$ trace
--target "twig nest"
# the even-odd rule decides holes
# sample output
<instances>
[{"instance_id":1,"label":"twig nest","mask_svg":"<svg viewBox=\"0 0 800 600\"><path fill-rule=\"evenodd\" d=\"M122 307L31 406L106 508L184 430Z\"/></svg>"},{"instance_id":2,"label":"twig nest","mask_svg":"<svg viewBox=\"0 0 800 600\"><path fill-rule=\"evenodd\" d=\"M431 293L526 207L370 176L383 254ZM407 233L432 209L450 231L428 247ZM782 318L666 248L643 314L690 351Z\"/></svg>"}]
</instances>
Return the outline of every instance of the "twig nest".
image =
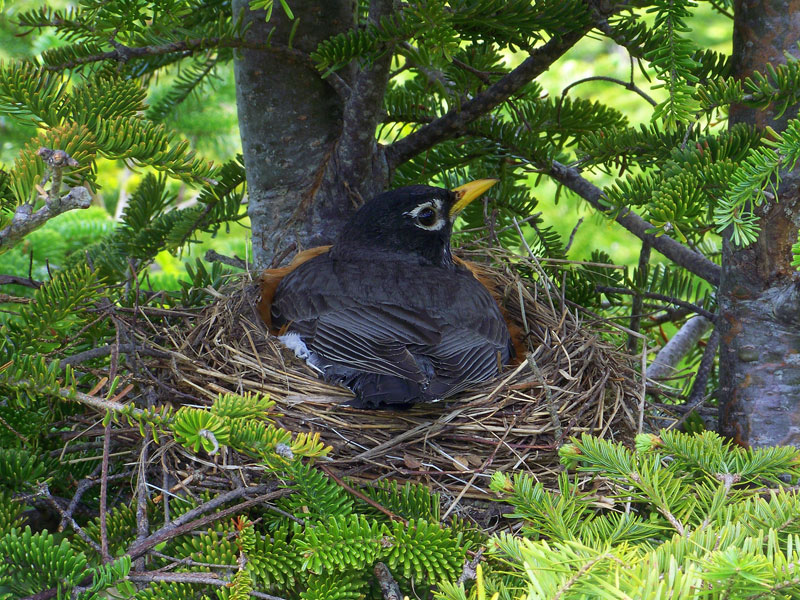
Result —
<instances>
[{"instance_id":1,"label":"twig nest","mask_svg":"<svg viewBox=\"0 0 800 600\"><path fill-rule=\"evenodd\" d=\"M526 332L527 357L496 379L471 388L444 402L418 405L406 411L357 410L343 405L352 395L349 390L326 383L267 331L256 310L259 288L248 278L241 278L223 292L224 298L214 303L184 329L172 329L163 337L170 340L173 359L161 363L171 374L171 384L183 392L210 401L221 392L268 394L277 404L280 425L295 432L317 432L333 449L331 466L358 480L372 481L383 478L423 481L455 497L488 497L488 479L495 470L524 470L549 478L559 470L557 448L571 437L585 432L617 439L631 439L636 428L641 389L629 358L602 339L601 324L586 325L544 276L537 282L520 279L514 268L522 263L535 271L538 265L514 255L482 252L488 274L494 278L500 301L508 316Z\"/></svg>"}]
</instances>

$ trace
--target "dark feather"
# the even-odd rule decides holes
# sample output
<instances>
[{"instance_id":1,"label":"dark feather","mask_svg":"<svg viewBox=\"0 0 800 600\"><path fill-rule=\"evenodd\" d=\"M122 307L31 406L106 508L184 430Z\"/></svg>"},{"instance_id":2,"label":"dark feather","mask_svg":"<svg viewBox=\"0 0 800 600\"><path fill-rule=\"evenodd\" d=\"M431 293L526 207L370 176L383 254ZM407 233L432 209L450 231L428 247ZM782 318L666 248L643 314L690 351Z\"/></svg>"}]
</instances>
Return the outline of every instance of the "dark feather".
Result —
<instances>
[{"instance_id":1,"label":"dark feather","mask_svg":"<svg viewBox=\"0 0 800 600\"><path fill-rule=\"evenodd\" d=\"M441 399L459 391L471 383L491 378L498 373L498 353L503 364L510 359L509 334L498 308L486 289L464 268L451 264L446 268L409 261L408 257L379 251L362 260L349 256L342 261L332 252L311 259L286 276L278 287L272 309L273 323L279 327L285 325L301 336L310 351L316 354L327 378L341 382L353 389L362 405L379 406L389 403L400 404Z\"/></svg>"}]
</instances>

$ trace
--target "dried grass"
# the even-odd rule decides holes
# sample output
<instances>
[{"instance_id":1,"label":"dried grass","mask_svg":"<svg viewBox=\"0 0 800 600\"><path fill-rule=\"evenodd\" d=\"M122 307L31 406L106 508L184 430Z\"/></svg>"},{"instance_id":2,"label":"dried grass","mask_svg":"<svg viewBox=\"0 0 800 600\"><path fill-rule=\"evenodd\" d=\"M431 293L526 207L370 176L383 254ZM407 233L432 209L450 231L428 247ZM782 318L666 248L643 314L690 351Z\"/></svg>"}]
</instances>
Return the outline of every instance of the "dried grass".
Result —
<instances>
[{"instance_id":1,"label":"dried grass","mask_svg":"<svg viewBox=\"0 0 800 600\"><path fill-rule=\"evenodd\" d=\"M220 392L257 392L269 395L278 404L279 424L293 431L316 431L333 449L328 469L364 482L387 478L425 482L453 498L487 498L489 476L496 470L522 469L548 481L559 471L557 447L570 437L585 432L617 439L629 439L638 427L642 393L631 359L603 340L607 324L582 322L576 309L570 309L534 259L483 250L467 258L489 261L508 313L527 333L528 359L501 375L446 402L417 406L403 412L358 410L342 405L351 395L348 390L326 384L267 332L255 310L259 290L248 277L239 278L218 296L218 300L195 318L182 317L181 325L164 325L140 320L140 334L170 354L170 359L159 359L152 365L175 389L210 403ZM539 283L517 277L515 266L540 274Z\"/></svg>"}]
</instances>

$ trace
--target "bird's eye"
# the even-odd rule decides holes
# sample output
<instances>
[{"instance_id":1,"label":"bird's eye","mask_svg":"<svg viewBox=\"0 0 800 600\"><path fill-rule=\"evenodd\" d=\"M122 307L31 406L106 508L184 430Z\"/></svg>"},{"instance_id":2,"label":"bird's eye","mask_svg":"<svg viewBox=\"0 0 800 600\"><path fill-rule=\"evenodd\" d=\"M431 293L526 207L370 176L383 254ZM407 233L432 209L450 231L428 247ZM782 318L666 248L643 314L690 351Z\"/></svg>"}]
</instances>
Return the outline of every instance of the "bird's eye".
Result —
<instances>
[{"instance_id":1,"label":"bird's eye","mask_svg":"<svg viewBox=\"0 0 800 600\"><path fill-rule=\"evenodd\" d=\"M416 219L419 224L425 227L432 227L436 223L438 215L436 211L431 207L425 207L420 210L416 215Z\"/></svg>"}]
</instances>

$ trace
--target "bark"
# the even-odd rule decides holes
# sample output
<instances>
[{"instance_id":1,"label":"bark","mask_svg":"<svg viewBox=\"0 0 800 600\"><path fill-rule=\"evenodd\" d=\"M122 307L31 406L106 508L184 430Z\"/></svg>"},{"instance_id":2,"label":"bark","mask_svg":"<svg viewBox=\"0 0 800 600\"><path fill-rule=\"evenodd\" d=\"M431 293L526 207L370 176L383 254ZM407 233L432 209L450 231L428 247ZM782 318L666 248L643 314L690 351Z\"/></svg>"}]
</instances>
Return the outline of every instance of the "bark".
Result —
<instances>
[{"instance_id":1,"label":"bark","mask_svg":"<svg viewBox=\"0 0 800 600\"><path fill-rule=\"evenodd\" d=\"M257 268L273 266L304 248L331 243L354 209L387 187L389 170L374 135L380 117L392 53L390 49L380 58L358 70L354 66L324 80L307 58L321 41L355 26L355 0L331 0L326 2L309 2L293 7L295 22L289 22L282 10L273 10L271 22L265 23L263 12L244 10L244 18L250 25L248 40L269 40L274 45L288 45L292 27L296 27L291 46L307 57L293 59L291 53L277 60L271 51L243 49L235 61L239 120L249 191L248 208L252 229L254 263ZM394 9L392 0L372 0L368 16L374 24ZM233 7L236 15L247 5L246 0L235 0Z\"/></svg>"},{"instance_id":2,"label":"bark","mask_svg":"<svg viewBox=\"0 0 800 600\"><path fill-rule=\"evenodd\" d=\"M341 197L321 197L320 186L342 127L343 101L332 85L323 80L310 62L255 49L241 49L234 61L236 81L239 123L248 182L248 212L251 219L254 261L257 267L267 266L274 258L293 246L297 249L330 239L326 231L336 228L350 208L349 199ZM315 49L320 41L354 26L355 8L353 0L293 3L292 8L298 22L291 46L307 55ZM276 6L268 23L263 11L249 11L247 0L233 0L234 17L241 16L250 27L245 38L249 41L270 42L274 45L288 46L292 26L280 6Z\"/></svg>"},{"instance_id":3,"label":"bark","mask_svg":"<svg viewBox=\"0 0 800 600\"><path fill-rule=\"evenodd\" d=\"M800 168L783 174L777 202L772 202L760 209L761 233L757 242L746 248L737 248L726 238L723 243L723 268L719 295L720 361L720 431L744 445L800 444L800 282L796 271L791 265L791 247L800 226ZM735 75L742 78L757 70L764 71L765 64L784 62L783 51L797 53L796 43L800 36L800 0L737 0L735 7L733 59ZM743 107L732 107L729 123L746 122L782 130L787 119L797 113L776 119L773 110L757 111Z\"/></svg>"}]
</instances>

